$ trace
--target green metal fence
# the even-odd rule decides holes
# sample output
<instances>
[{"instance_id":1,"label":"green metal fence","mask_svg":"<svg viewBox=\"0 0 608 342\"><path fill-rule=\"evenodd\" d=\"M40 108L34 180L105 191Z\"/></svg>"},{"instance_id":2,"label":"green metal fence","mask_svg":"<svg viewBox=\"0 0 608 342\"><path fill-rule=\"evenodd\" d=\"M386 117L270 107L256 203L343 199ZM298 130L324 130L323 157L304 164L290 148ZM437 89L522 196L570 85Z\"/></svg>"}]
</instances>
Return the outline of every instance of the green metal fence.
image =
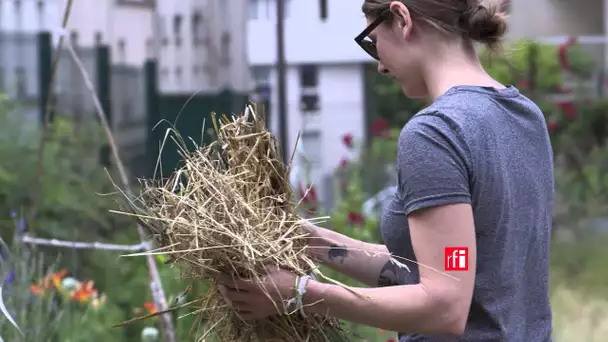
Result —
<instances>
[{"instance_id":1,"label":"green metal fence","mask_svg":"<svg viewBox=\"0 0 608 342\"><path fill-rule=\"evenodd\" d=\"M156 164L160 157L162 168L158 170L159 174L168 175L179 163L180 158L175 145L167 144L160 155L159 148L169 124L173 124L182 137L204 143L209 142L211 138L203 129L210 126L211 112L226 113L241 113L248 100L247 95L226 91L213 94L164 94L159 91L157 76L158 64L155 60L148 60L140 66L123 65L111 62L111 50L105 44L91 47L74 46L76 53L84 65L110 123L121 154L133 177L149 177L153 175ZM50 33L14 33L0 32L0 91L4 92L12 99L18 101L32 121L43 122L49 88L54 50ZM55 115L69 116L77 122L81 120L98 120L92 96L85 84L80 71L68 51L64 50L59 62L52 91L53 99L51 121ZM100 152L102 165L110 165L109 149L106 145Z\"/></svg>"},{"instance_id":2,"label":"green metal fence","mask_svg":"<svg viewBox=\"0 0 608 342\"><path fill-rule=\"evenodd\" d=\"M211 116L212 112L229 114L242 112L248 100L248 95L240 94L226 90L216 94L163 94L159 94L157 79L157 65L155 61L149 61L146 65L146 95L148 119L148 147L147 152L148 170L156 170L156 177L167 176L179 165L180 159L177 147L173 141L164 138L168 129L175 129L187 144L188 149L192 149L195 141L198 145L208 143L212 138L208 129L212 127ZM165 142L161 152L161 143Z\"/></svg>"},{"instance_id":3,"label":"green metal fence","mask_svg":"<svg viewBox=\"0 0 608 342\"><path fill-rule=\"evenodd\" d=\"M41 115L49 84L48 79L50 72L50 55L51 37L49 33L0 32L0 92L6 94L10 99L19 103L23 113L30 121L35 121L42 117Z\"/></svg>"}]
</instances>

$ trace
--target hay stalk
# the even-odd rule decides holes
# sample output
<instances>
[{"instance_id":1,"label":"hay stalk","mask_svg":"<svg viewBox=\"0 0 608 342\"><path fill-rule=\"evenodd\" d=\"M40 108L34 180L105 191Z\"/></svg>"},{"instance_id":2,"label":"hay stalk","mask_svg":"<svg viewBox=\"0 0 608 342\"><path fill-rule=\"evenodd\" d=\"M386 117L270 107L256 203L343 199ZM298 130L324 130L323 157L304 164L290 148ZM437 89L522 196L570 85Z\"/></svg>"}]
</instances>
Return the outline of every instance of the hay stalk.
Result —
<instances>
[{"instance_id":1,"label":"hay stalk","mask_svg":"<svg viewBox=\"0 0 608 342\"><path fill-rule=\"evenodd\" d=\"M340 328L338 321L321 315L302 316L299 312L287 313L252 322L243 322L238 315L224 300L218 290L216 280L218 273L225 273L241 278L255 279L263 275L268 265L279 266L300 275L319 273L313 260L308 257L305 226L307 221L298 216L298 211L288 179L289 167L283 162L278 141L266 128L264 120L254 108L248 107L243 116L233 117L212 115L212 122L217 138L215 142L189 150L175 131L170 130L166 136L178 144L182 160L181 166L165 180L142 180L142 192L137 198L123 192L126 201L125 210L118 213L137 217L155 238L159 250L137 254L163 254L182 271L182 278L209 285L209 290L190 305L199 322L192 331L200 331L204 324L205 336L222 341L348 341L347 334Z\"/></svg>"}]
</instances>

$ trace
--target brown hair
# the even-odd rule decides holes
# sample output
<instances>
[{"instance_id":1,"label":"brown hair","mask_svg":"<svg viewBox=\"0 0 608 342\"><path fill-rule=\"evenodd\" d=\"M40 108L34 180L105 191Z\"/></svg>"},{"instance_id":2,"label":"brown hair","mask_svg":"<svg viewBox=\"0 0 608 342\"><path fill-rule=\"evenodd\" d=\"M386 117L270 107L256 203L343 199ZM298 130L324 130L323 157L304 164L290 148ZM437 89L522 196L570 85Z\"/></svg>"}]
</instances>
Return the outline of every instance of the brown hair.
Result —
<instances>
[{"instance_id":1,"label":"brown hair","mask_svg":"<svg viewBox=\"0 0 608 342\"><path fill-rule=\"evenodd\" d=\"M407 7L414 21L426 23L444 33L450 34L461 35L469 39L482 43L491 49L495 49L499 47L507 27L505 14L496 3L496 0L488 4L483 0L399 0ZM362 10L366 17L375 18L388 9L392 0L364 0ZM393 19L390 15L388 21L389 22Z\"/></svg>"}]
</instances>

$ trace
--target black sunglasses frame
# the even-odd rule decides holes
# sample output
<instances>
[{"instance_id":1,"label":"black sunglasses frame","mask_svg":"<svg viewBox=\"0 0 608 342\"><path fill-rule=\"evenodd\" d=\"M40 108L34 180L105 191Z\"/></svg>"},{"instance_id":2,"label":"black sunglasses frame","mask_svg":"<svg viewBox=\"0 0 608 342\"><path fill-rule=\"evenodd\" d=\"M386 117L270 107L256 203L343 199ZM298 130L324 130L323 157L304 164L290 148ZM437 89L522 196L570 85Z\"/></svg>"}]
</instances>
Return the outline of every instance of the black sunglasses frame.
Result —
<instances>
[{"instance_id":1,"label":"black sunglasses frame","mask_svg":"<svg viewBox=\"0 0 608 342\"><path fill-rule=\"evenodd\" d=\"M388 18L390 14L390 9L386 9L371 23L354 39L357 44L367 53L374 59L379 60L376 47L375 42L366 39L373 30L374 30Z\"/></svg>"}]
</instances>

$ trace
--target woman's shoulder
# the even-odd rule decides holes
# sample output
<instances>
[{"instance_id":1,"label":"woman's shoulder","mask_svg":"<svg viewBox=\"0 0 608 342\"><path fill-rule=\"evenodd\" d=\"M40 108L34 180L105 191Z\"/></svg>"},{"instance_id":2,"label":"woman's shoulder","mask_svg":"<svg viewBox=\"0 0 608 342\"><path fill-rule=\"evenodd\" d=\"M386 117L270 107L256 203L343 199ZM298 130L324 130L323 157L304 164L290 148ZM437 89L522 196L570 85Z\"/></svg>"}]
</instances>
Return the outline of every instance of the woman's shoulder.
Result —
<instances>
[{"instance_id":1,"label":"woman's shoulder","mask_svg":"<svg viewBox=\"0 0 608 342\"><path fill-rule=\"evenodd\" d=\"M452 135L458 135L466 139L472 139L494 134L498 131L513 125L512 129L524 129L539 132L546 131L546 124L543 114L536 104L522 94L514 87L508 87L500 89L476 86L459 86L452 88L427 107L415 114L403 129L403 134L431 128L438 130L447 130Z\"/></svg>"}]
</instances>

